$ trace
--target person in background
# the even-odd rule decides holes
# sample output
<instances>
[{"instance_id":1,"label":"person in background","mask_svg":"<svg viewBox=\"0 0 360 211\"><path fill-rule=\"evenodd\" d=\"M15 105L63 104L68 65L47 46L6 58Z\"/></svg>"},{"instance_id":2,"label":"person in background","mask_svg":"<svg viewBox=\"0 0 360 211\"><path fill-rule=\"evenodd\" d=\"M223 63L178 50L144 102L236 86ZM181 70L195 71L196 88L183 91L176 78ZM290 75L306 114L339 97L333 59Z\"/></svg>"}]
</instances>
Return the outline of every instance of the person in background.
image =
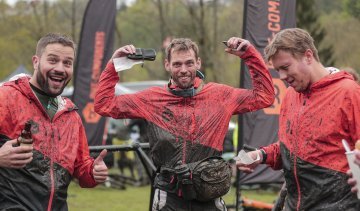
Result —
<instances>
[{"instance_id":1,"label":"person in background","mask_svg":"<svg viewBox=\"0 0 360 211\"><path fill-rule=\"evenodd\" d=\"M182 189L186 185L184 181L193 182L187 173L181 174L181 180L178 173L179 166L184 167L213 156L221 156L223 149L223 144L230 120L232 115L253 111L270 106L274 100L274 89L269 72L260 54L249 41L232 36L227 42L226 52L239 57L248 65L252 79L253 89L249 90L231 87L223 84L211 83L205 83L202 74L198 71L201 67L201 61L197 44L188 38L178 38L172 40L166 50L165 68L171 76L168 86L160 87L152 87L134 94L114 95L114 89L119 77L115 70L112 59L126 56L136 52L134 45L126 45L116 50L101 75L94 106L96 112L104 116L110 116L114 118L140 118L146 120L148 125L147 136L150 146L152 159L159 171L155 179L155 189L153 210L226 210L225 204L221 197L208 200L200 201L192 197L192 194L187 194L189 189ZM219 69L217 74L222 74Z\"/></svg>"},{"instance_id":2,"label":"person in background","mask_svg":"<svg viewBox=\"0 0 360 211\"><path fill-rule=\"evenodd\" d=\"M77 112L77 108L69 99L59 96L72 77L75 57L75 44L69 37L60 34L50 33L41 38L38 42L35 54L32 58L34 72L32 77L21 77L3 84L0 89L0 210L67 210L67 190L72 178L77 178L81 187L93 187L100 183L104 182L108 174L108 170L103 160L107 150L102 151L95 161L90 156L85 131L80 117ZM26 122L31 123L31 138L33 143L28 145L19 145L20 135Z\"/></svg>"},{"instance_id":3,"label":"person in background","mask_svg":"<svg viewBox=\"0 0 360 211\"><path fill-rule=\"evenodd\" d=\"M350 187L347 183L347 177L346 173L349 168L342 143L342 139L347 140L353 148L356 142L360 137L360 87L350 74L335 68L325 68L319 60L318 52L314 44L313 38L304 30L297 28L280 30L265 49L266 60L272 64L274 68L279 74L281 79L287 82L289 86L281 106L279 126L278 142L254 151L248 152L248 155L254 159L260 155L260 160L249 165L236 161L239 169L250 173L257 166L262 163L268 165L274 169L283 169L288 194L285 201L284 210L343 210L352 211L359 210L356 195L350 192Z\"/></svg>"}]
</instances>

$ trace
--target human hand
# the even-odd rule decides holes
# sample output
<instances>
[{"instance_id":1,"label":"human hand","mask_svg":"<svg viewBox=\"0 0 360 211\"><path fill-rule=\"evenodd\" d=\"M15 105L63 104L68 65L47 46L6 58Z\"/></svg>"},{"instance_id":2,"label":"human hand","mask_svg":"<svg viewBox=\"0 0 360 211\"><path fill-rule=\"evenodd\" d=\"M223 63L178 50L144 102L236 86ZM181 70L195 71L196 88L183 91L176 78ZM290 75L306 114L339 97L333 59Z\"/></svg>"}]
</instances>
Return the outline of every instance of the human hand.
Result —
<instances>
[{"instance_id":1,"label":"human hand","mask_svg":"<svg viewBox=\"0 0 360 211\"><path fill-rule=\"evenodd\" d=\"M349 178L347 182L351 187L351 192L356 193L358 192L358 190L356 186L356 184L357 184L355 179L354 179L351 171L350 168L347 172L347 174L349 177Z\"/></svg>"},{"instance_id":2,"label":"human hand","mask_svg":"<svg viewBox=\"0 0 360 211\"><path fill-rule=\"evenodd\" d=\"M0 149L0 167L10 168L14 168L19 169L25 167L26 165L27 164L31 162L33 158L33 151L32 153L33 147L31 146L15 146L19 143L18 142L15 138L14 140L10 140L4 143L2 147Z\"/></svg>"},{"instance_id":3,"label":"human hand","mask_svg":"<svg viewBox=\"0 0 360 211\"><path fill-rule=\"evenodd\" d=\"M128 54L132 54L136 53L136 49L133 45L129 44L131 45L128 45L121 47L114 52L111 59L122 57L124 57L128 55Z\"/></svg>"},{"instance_id":4,"label":"human hand","mask_svg":"<svg viewBox=\"0 0 360 211\"><path fill-rule=\"evenodd\" d=\"M232 54L239 56L239 57L245 53L248 48L251 44L249 41L241 38L236 37L232 37L228 39L227 44L226 44L228 48L225 49L226 52Z\"/></svg>"},{"instance_id":5,"label":"human hand","mask_svg":"<svg viewBox=\"0 0 360 211\"><path fill-rule=\"evenodd\" d=\"M103 160L107 153L107 150L105 149L103 150L102 150L98 157L94 160L93 171L92 169L94 179L98 184L101 183L105 182L108 176L108 169L104 161Z\"/></svg>"},{"instance_id":6,"label":"human hand","mask_svg":"<svg viewBox=\"0 0 360 211\"><path fill-rule=\"evenodd\" d=\"M241 160L236 161L236 166L237 166L239 170L246 172L244 173L249 173L253 172L256 167L261 163L263 158L261 153L260 150L257 150L253 151L247 152L247 155L253 159L254 160L256 160L258 156L260 156L260 160L258 160L250 164L245 164L241 162Z\"/></svg>"}]
</instances>

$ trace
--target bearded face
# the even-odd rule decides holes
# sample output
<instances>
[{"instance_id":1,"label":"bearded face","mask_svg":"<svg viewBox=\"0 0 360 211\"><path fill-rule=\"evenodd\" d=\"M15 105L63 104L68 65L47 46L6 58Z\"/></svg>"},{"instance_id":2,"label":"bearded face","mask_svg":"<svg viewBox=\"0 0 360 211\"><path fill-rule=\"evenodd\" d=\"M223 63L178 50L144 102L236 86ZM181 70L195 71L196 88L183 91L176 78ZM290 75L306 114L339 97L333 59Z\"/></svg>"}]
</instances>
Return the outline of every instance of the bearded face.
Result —
<instances>
[{"instance_id":1,"label":"bearded face","mask_svg":"<svg viewBox=\"0 0 360 211\"><path fill-rule=\"evenodd\" d=\"M39 88L43 91L50 96L55 97L61 94L66 86L70 81L70 80L67 74L63 72L59 72L54 70L51 70L43 74L43 72L41 68L41 64L39 64L38 70L36 75L36 79L37 83L40 87Z\"/></svg>"},{"instance_id":2,"label":"bearded face","mask_svg":"<svg viewBox=\"0 0 360 211\"><path fill-rule=\"evenodd\" d=\"M171 59L165 61L165 67L167 71L169 71L172 78L172 80L179 88L184 89L191 88L189 87L193 86L196 75L196 70L200 69L201 65L201 63L200 58L196 58L193 50L189 50L187 51L173 51L171 55Z\"/></svg>"},{"instance_id":3,"label":"bearded face","mask_svg":"<svg viewBox=\"0 0 360 211\"><path fill-rule=\"evenodd\" d=\"M35 86L43 91L50 96L54 97L60 95L64 89L71 79L73 72L74 52L73 48L56 43L47 45L40 57L36 55L33 58L34 74L30 81Z\"/></svg>"}]
</instances>

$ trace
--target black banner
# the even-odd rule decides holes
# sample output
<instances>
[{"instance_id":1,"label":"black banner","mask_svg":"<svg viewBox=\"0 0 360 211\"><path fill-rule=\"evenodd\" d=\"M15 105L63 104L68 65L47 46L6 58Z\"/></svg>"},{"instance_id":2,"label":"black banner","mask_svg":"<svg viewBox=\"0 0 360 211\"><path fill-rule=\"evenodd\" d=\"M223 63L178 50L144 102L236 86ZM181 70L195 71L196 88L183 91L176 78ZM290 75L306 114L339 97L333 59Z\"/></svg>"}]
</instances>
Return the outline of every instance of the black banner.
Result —
<instances>
[{"instance_id":1,"label":"black banner","mask_svg":"<svg viewBox=\"0 0 360 211\"><path fill-rule=\"evenodd\" d=\"M296 0L245 0L244 11L244 38L250 41L262 54L265 47L276 33L285 28L292 28L296 26ZM276 97L273 105L267 108L254 112L247 113L243 115L239 116L239 146L246 144L253 147L258 148L262 146L266 146L277 141L278 123L281 102L286 91L286 86L284 82L279 79L279 76L275 70L270 70L274 84ZM240 180L241 184L252 184L279 183L283 182L282 172L273 170L265 165L261 165L256 168L254 172L250 174L241 174ZM242 66L240 86L248 89L252 88L250 75L248 70L243 64Z\"/></svg>"},{"instance_id":2,"label":"black banner","mask_svg":"<svg viewBox=\"0 0 360 211\"><path fill-rule=\"evenodd\" d=\"M90 0L87 6L83 19L82 27L74 76L74 86L73 101L79 108L79 113L84 124L89 145L103 145L103 140L106 118L102 117L94 112L94 98L101 72L110 58L113 50L116 9L116 0Z\"/></svg>"}]
</instances>

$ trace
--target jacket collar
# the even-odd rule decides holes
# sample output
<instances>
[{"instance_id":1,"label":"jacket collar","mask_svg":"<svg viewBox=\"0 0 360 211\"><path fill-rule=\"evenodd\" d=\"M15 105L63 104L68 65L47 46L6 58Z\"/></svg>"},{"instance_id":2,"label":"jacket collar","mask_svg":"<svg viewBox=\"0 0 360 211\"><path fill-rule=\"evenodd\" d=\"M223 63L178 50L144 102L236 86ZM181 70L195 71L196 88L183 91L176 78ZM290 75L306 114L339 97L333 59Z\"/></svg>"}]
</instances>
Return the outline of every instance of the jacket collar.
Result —
<instances>
[{"instance_id":1,"label":"jacket collar","mask_svg":"<svg viewBox=\"0 0 360 211\"><path fill-rule=\"evenodd\" d=\"M15 77L11 78L9 82L4 83L3 86L10 86L24 94L27 98L33 101L39 101L30 86L29 79L30 81L30 76L26 75L26 76ZM69 99L63 97L59 95L57 98L59 107L58 111L65 109L70 110L76 110L78 109L74 103Z\"/></svg>"}]
</instances>

